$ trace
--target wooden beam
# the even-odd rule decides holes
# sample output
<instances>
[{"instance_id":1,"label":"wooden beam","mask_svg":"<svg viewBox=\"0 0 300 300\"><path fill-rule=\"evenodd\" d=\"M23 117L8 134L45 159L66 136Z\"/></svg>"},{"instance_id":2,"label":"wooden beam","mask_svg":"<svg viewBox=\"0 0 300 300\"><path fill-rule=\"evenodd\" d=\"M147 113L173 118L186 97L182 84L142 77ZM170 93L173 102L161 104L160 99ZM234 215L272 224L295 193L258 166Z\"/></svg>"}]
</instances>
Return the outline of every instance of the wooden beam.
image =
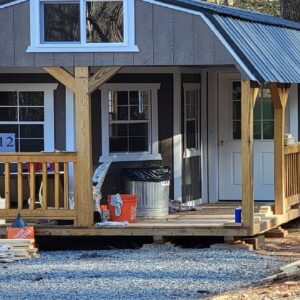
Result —
<instances>
[{"instance_id":1,"label":"wooden beam","mask_svg":"<svg viewBox=\"0 0 300 300\"><path fill-rule=\"evenodd\" d=\"M90 77L89 82L89 93L93 93L96 90L104 83L107 81L117 73L121 68L122 67L102 67L92 76Z\"/></svg>"},{"instance_id":2,"label":"wooden beam","mask_svg":"<svg viewBox=\"0 0 300 300\"><path fill-rule=\"evenodd\" d=\"M289 93L289 86L283 86L276 83L270 83L269 88L271 92L271 96L274 104L274 177L275 199L275 214L285 214L286 210L285 187L285 180L286 178L284 162L284 146L285 124L285 110L288 97Z\"/></svg>"},{"instance_id":3,"label":"wooden beam","mask_svg":"<svg viewBox=\"0 0 300 300\"><path fill-rule=\"evenodd\" d=\"M242 176L242 214L243 226L249 228L247 229L250 236L254 229L254 203L253 180L253 113L256 100L258 94L261 89L257 87L251 88L251 82L243 80L242 83L242 97L241 101L242 113Z\"/></svg>"},{"instance_id":4,"label":"wooden beam","mask_svg":"<svg viewBox=\"0 0 300 300\"><path fill-rule=\"evenodd\" d=\"M61 67L44 67L44 70L47 72L57 80L68 88L72 91L75 92L75 80L74 76Z\"/></svg>"},{"instance_id":5,"label":"wooden beam","mask_svg":"<svg viewBox=\"0 0 300 300\"><path fill-rule=\"evenodd\" d=\"M89 226L93 224L93 211L94 209L92 191L92 148L91 125L91 102L88 83L89 81L89 67L75 67L75 80L76 84L75 97L75 108L76 130L77 169L76 180L76 187L77 197L78 225L83 226Z\"/></svg>"}]
</instances>

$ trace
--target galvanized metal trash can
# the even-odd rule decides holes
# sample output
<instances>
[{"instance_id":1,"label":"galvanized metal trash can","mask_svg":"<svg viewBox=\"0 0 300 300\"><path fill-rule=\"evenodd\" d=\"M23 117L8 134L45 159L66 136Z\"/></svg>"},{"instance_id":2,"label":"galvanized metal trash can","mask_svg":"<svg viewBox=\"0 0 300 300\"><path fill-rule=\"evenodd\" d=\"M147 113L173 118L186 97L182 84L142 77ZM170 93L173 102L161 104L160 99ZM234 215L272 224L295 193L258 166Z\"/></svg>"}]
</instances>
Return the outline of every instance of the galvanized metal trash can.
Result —
<instances>
[{"instance_id":1,"label":"galvanized metal trash can","mask_svg":"<svg viewBox=\"0 0 300 300\"><path fill-rule=\"evenodd\" d=\"M137 217L160 217L168 215L169 197L170 183L170 179L171 171L169 167L149 167L147 168L127 168L123 170L123 175L125 180L125 184L126 192L130 194L136 194L138 198L137 205Z\"/></svg>"}]
</instances>

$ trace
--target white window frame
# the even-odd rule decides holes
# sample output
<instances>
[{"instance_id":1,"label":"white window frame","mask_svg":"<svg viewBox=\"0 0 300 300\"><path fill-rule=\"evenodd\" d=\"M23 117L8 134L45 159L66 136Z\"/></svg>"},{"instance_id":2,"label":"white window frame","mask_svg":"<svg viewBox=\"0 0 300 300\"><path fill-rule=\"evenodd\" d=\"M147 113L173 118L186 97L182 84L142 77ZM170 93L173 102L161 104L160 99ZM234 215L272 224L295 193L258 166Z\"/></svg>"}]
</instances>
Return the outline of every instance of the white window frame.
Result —
<instances>
[{"instance_id":1,"label":"white window frame","mask_svg":"<svg viewBox=\"0 0 300 300\"><path fill-rule=\"evenodd\" d=\"M44 151L50 152L54 150L55 146L54 137L54 92L57 88L58 84L19 84L11 83L13 84L7 83L9 84L0 84L0 91L5 92L3 91L10 92L44 92L44 121L38 123L44 124ZM18 122L2 121L0 124L20 124L24 122ZM27 121L23 123L28 123Z\"/></svg>"},{"instance_id":2,"label":"white window frame","mask_svg":"<svg viewBox=\"0 0 300 300\"><path fill-rule=\"evenodd\" d=\"M201 123L201 114L199 110L198 113L198 121L197 126L200 127L198 130L197 148L195 149L190 149L186 148L187 144L187 130L186 125L187 121L186 100L187 102L186 96L186 92L189 91L197 91L197 95L198 95L197 99L198 103L198 109L200 109L201 101L201 87L200 83L183 83L184 104L184 153L182 157L187 158L195 156L200 156L201 154L201 140L200 142L201 136L201 127L200 128Z\"/></svg>"},{"instance_id":3,"label":"white window frame","mask_svg":"<svg viewBox=\"0 0 300 300\"><path fill-rule=\"evenodd\" d=\"M101 115L102 149L102 154L99 159L99 162L112 161L129 161L152 160L161 160L162 158L159 152L158 129L158 91L160 88L160 83L134 83L130 84L124 83L113 83L111 84L103 84L101 87ZM151 97L151 122L149 122L151 127L151 134L149 142L149 152L134 152L110 153L109 150L109 104L108 97L109 91L140 91L138 90L150 91Z\"/></svg>"},{"instance_id":4,"label":"white window frame","mask_svg":"<svg viewBox=\"0 0 300 300\"><path fill-rule=\"evenodd\" d=\"M135 44L135 27L134 0L123 0L124 14L124 41L121 43L87 43L84 37L86 36L85 5L86 0L77 0L80 4L80 30L81 42L43 42L41 39L41 34L43 23L41 11L40 7L42 2L52 2L54 3L65 2L65 0L30 0L30 35L31 43L26 52L139 52L138 48ZM110 2L115 0L106 0Z\"/></svg>"}]
</instances>

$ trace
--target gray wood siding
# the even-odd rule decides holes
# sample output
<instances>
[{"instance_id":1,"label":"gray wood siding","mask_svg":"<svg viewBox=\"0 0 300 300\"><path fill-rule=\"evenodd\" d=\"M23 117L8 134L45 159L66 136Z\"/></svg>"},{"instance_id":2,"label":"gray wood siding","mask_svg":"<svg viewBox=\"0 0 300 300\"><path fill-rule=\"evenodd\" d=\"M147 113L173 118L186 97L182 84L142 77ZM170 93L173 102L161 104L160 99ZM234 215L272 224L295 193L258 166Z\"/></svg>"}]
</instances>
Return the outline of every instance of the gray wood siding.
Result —
<instances>
[{"instance_id":1,"label":"gray wood siding","mask_svg":"<svg viewBox=\"0 0 300 300\"><path fill-rule=\"evenodd\" d=\"M0 34L0 67L29 66L101 66L110 65L130 66L134 65L139 66L147 66L194 65L231 65L235 63L225 48L217 39L201 18L200 16L193 15L183 12L147 3L140 0L136 0L135 5L136 14L135 19L135 37L139 52L133 53L29 53L26 52L30 42L29 1L14 5L0 10L0 27L5 29Z\"/></svg>"}]
</instances>

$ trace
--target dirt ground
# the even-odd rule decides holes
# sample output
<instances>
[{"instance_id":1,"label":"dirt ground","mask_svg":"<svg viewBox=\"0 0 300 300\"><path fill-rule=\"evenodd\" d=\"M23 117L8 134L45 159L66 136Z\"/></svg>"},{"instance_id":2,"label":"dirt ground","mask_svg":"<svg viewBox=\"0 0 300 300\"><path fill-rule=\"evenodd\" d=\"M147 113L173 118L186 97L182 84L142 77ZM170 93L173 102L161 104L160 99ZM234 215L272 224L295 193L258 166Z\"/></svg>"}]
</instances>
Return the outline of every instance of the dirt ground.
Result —
<instances>
[{"instance_id":1,"label":"dirt ground","mask_svg":"<svg viewBox=\"0 0 300 300\"><path fill-rule=\"evenodd\" d=\"M283 279L262 284L258 283L254 283L252 287L246 289L230 292L207 298L207 300L240 300L244 299L255 300L277 300L281 299L294 300L300 300L300 269L298 273ZM265 244L262 249L258 251L260 253L280 256L285 258L287 264L294 261L300 260L300 219L292 223L288 224L288 228L284 228L289 231L289 235L285 238L279 238L265 239Z\"/></svg>"}]
</instances>

